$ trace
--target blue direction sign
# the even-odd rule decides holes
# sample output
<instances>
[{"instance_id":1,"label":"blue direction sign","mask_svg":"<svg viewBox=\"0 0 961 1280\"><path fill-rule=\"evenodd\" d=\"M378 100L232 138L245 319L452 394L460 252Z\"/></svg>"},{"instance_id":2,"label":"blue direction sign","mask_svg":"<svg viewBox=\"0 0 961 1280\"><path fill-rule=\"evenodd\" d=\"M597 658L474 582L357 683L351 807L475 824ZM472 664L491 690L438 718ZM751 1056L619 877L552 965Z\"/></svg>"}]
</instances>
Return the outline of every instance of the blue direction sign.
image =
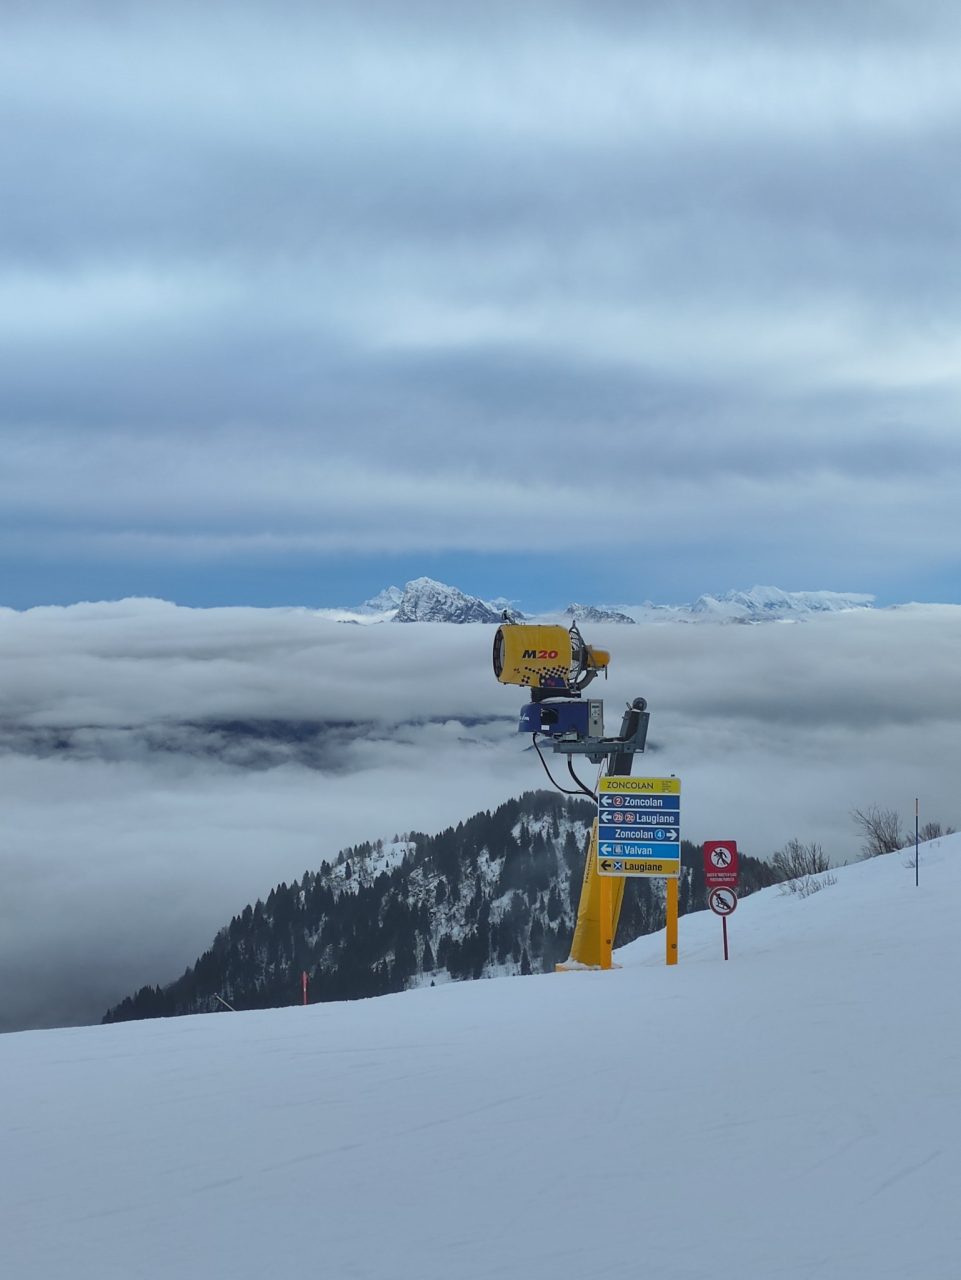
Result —
<instances>
[{"instance_id":1,"label":"blue direction sign","mask_svg":"<svg viewBox=\"0 0 961 1280\"><path fill-rule=\"evenodd\" d=\"M680 802L680 794L664 795L626 795L622 793L611 793L599 792L599 809L603 812L646 810L644 811L660 811L679 810ZM601 781L625 781L611 778ZM661 781L676 781L675 778ZM637 778L632 781L643 781Z\"/></svg>"},{"instance_id":2,"label":"blue direction sign","mask_svg":"<svg viewBox=\"0 0 961 1280\"><path fill-rule=\"evenodd\" d=\"M680 780L676 778L607 777L600 780L598 791L598 871L606 875L675 876L680 875Z\"/></svg>"}]
</instances>

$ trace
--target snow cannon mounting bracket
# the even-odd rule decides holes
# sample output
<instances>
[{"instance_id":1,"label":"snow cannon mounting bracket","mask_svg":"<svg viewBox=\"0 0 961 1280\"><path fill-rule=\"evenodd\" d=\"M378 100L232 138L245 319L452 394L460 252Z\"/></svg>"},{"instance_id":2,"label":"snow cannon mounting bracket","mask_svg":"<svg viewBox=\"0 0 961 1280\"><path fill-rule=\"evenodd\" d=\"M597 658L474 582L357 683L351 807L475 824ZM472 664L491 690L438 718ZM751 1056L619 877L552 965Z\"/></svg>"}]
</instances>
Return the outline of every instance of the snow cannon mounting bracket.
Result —
<instances>
[{"instance_id":1,"label":"snow cannon mounting bracket","mask_svg":"<svg viewBox=\"0 0 961 1280\"><path fill-rule=\"evenodd\" d=\"M608 758L622 762L645 750L650 715L644 698L637 697L628 707L623 718L620 735L606 738L603 733L603 703L599 700L574 701L562 698L532 702L521 709L519 732L540 733L550 737L554 754L585 755L593 763L598 764Z\"/></svg>"}]
</instances>

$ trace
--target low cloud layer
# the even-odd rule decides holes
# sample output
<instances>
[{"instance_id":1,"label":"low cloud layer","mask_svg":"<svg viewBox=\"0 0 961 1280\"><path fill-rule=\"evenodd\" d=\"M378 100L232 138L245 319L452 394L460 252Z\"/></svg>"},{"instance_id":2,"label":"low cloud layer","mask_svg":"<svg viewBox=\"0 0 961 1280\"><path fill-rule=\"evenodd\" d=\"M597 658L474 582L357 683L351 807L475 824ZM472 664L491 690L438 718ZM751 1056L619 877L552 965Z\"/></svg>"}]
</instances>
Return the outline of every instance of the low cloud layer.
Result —
<instances>
[{"instance_id":1,"label":"low cloud layer","mask_svg":"<svg viewBox=\"0 0 961 1280\"><path fill-rule=\"evenodd\" d=\"M0 788L6 823L2 866L8 889L0 906L0 967L13 978L0 994L0 1028L91 1020L138 985L172 980L206 946L219 926L281 879L291 881L348 845L414 829L432 832L547 780L514 725L524 691L498 686L490 670L491 627L356 625L334 624L304 610L185 610L155 600L0 613ZM955 779L961 696L955 672L961 613L958 608L913 607L827 616L796 624L585 626L588 640L611 648L611 680L594 688L606 699L608 729L615 729L624 703L641 693L653 712L648 755L634 772L675 773L683 779L686 838L736 838L746 851L765 857L791 837L820 840L836 862L858 854L858 837L849 812L875 803L896 808L909 820L918 795L923 817L961 826Z\"/></svg>"}]
</instances>

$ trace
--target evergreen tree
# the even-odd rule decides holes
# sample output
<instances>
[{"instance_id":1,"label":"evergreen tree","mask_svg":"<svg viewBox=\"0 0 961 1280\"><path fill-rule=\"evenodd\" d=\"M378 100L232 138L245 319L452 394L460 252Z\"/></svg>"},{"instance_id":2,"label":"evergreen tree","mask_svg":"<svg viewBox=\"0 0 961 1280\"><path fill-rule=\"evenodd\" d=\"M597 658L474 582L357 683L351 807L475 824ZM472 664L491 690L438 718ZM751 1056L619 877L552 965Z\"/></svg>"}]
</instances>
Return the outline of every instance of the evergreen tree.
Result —
<instances>
[{"instance_id":1,"label":"evergreen tree","mask_svg":"<svg viewBox=\"0 0 961 1280\"><path fill-rule=\"evenodd\" d=\"M547 918L552 924L557 922L561 917L563 913L563 907L556 878L550 887L547 902Z\"/></svg>"},{"instance_id":2,"label":"evergreen tree","mask_svg":"<svg viewBox=\"0 0 961 1280\"><path fill-rule=\"evenodd\" d=\"M531 923L529 934L529 953L532 958L538 958L543 955L544 939L544 928L539 916L534 916Z\"/></svg>"}]
</instances>

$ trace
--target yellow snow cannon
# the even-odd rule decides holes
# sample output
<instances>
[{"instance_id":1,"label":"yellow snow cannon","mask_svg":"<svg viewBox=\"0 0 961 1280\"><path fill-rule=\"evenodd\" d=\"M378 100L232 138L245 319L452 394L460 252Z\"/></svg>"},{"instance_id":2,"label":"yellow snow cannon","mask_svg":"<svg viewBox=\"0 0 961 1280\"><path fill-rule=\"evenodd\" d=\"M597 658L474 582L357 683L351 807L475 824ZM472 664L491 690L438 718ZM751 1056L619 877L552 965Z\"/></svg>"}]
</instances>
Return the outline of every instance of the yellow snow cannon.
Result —
<instances>
[{"instance_id":1,"label":"yellow snow cannon","mask_svg":"<svg viewBox=\"0 0 961 1280\"><path fill-rule=\"evenodd\" d=\"M576 696L601 670L606 674L611 655L606 651L586 645L575 623L569 630L557 625L530 625L505 622L496 632L493 648L493 667L496 678L502 683L552 692L544 696Z\"/></svg>"}]
</instances>

